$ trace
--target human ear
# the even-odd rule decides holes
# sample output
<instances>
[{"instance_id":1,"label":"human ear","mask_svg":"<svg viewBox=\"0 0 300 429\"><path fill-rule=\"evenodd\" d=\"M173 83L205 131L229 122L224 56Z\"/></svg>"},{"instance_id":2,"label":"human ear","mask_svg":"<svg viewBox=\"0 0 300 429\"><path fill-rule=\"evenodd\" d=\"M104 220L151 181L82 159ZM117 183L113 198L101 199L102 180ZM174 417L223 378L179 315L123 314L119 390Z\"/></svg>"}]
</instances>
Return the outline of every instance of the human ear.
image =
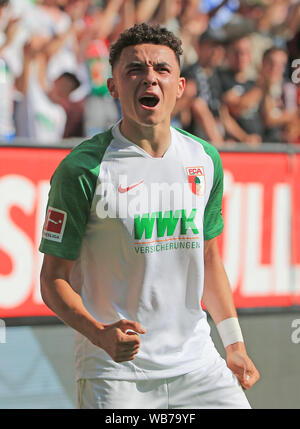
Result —
<instances>
[{"instance_id":1,"label":"human ear","mask_svg":"<svg viewBox=\"0 0 300 429\"><path fill-rule=\"evenodd\" d=\"M113 98L118 99L119 97L119 95L116 87L115 82L113 78L109 78L107 81L107 86L110 93Z\"/></svg>"},{"instance_id":2,"label":"human ear","mask_svg":"<svg viewBox=\"0 0 300 429\"><path fill-rule=\"evenodd\" d=\"M185 78L181 77L179 79L177 93L177 99L181 98L182 95L184 91L186 82Z\"/></svg>"}]
</instances>

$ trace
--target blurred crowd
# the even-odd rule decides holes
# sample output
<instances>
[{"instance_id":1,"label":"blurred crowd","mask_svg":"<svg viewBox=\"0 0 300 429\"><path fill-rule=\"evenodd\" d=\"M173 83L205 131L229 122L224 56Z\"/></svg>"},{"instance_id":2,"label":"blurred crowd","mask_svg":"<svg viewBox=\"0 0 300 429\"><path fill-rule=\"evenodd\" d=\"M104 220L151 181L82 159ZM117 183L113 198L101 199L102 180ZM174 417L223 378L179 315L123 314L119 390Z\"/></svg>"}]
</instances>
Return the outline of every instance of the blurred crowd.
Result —
<instances>
[{"instance_id":1,"label":"blurred crowd","mask_svg":"<svg viewBox=\"0 0 300 429\"><path fill-rule=\"evenodd\" d=\"M19 137L38 141L42 144L58 143L64 138L91 136L106 129L121 117L120 105L108 93L106 82L111 72L109 64L109 46L124 29L141 22L157 23L173 31L183 42L182 74L187 80L184 96L178 101L173 113L172 123L216 145L244 143L258 145L268 142L277 143L300 143L300 0L0 0L0 140L9 142Z\"/></svg>"}]
</instances>

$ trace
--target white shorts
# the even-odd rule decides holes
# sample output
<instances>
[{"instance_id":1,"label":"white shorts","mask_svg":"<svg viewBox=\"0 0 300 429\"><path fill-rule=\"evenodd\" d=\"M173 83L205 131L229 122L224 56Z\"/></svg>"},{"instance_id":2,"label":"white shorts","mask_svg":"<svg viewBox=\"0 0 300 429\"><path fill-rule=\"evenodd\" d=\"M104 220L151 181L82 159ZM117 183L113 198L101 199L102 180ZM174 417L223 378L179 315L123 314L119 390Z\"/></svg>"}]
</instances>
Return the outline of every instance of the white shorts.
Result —
<instances>
[{"instance_id":1,"label":"white shorts","mask_svg":"<svg viewBox=\"0 0 300 429\"><path fill-rule=\"evenodd\" d=\"M201 409L199 408L207 409L211 408L218 409L236 409L240 408L247 409L251 408L246 396L237 379L229 369L224 361L221 357L217 365L213 367L211 371L203 375L203 371L194 371L180 376L156 380L145 380L131 381L96 379L79 379L77 386L77 407L81 409Z\"/></svg>"}]
</instances>

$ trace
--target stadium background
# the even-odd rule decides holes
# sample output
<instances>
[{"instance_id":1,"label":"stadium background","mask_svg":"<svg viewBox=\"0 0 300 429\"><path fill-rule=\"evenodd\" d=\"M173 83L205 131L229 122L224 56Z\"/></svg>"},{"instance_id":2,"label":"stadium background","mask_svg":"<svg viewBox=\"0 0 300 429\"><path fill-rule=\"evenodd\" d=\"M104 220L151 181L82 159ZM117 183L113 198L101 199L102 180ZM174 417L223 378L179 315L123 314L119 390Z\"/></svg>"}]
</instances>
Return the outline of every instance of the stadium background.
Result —
<instances>
[{"instance_id":1,"label":"stadium background","mask_svg":"<svg viewBox=\"0 0 300 429\"><path fill-rule=\"evenodd\" d=\"M220 248L231 283L248 351L261 373L261 379L247 394L253 408L300 408L300 373L299 369L300 347L300 178L300 146L283 143L279 144L264 143L254 148L242 143L234 147L221 147L220 151L224 167L225 183L223 208L225 228L219 242ZM58 163L80 139L65 140L49 144L31 139L16 138L9 141L3 139L0 144L0 388L0 408L76 408L76 389L74 377L73 346L73 331L57 320L42 302L39 293L39 272L42 258L37 249L39 243L50 177ZM216 329L211 322L212 336L220 353L224 355Z\"/></svg>"}]
</instances>

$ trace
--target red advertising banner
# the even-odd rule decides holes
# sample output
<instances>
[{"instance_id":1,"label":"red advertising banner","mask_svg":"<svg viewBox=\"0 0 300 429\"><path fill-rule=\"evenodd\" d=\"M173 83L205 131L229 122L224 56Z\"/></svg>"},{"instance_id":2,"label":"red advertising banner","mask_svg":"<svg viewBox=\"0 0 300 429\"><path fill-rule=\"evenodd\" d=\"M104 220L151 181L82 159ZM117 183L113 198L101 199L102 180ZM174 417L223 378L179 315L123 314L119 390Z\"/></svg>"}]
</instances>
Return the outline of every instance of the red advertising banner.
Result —
<instances>
[{"instance_id":1,"label":"red advertising banner","mask_svg":"<svg viewBox=\"0 0 300 429\"><path fill-rule=\"evenodd\" d=\"M242 153L221 153L224 170L224 193L223 210L225 226L223 234L219 237L221 253L232 287L237 308L284 306L300 305L300 154ZM58 164L70 150L64 149L30 148L13 148L1 147L0 155L0 318L53 315L41 299L39 288L39 276L43 255L38 251L48 195L50 178Z\"/></svg>"},{"instance_id":2,"label":"red advertising banner","mask_svg":"<svg viewBox=\"0 0 300 429\"><path fill-rule=\"evenodd\" d=\"M296 266L292 266L292 243L296 236L297 230L291 227L291 220L293 216L295 228L300 213L292 202L296 200L295 196L296 174L300 177L299 172L294 169L289 154L251 153L222 153L225 178L224 197L224 217L225 225L224 232L220 238L220 245L223 259L232 287L237 307L254 307L287 306L294 305L299 298L300 290L299 283L295 284L295 274Z\"/></svg>"},{"instance_id":3,"label":"red advertising banner","mask_svg":"<svg viewBox=\"0 0 300 429\"><path fill-rule=\"evenodd\" d=\"M0 210L0 318L13 317L38 316L52 315L51 311L44 304L39 293L39 278L43 255L38 250L42 228L45 218L45 211L49 188L49 180L58 164L67 154L70 150L38 148L0 148L0 197L1 201Z\"/></svg>"},{"instance_id":4,"label":"red advertising banner","mask_svg":"<svg viewBox=\"0 0 300 429\"><path fill-rule=\"evenodd\" d=\"M291 155L291 163L293 172L291 182L292 195L291 200L291 263L292 267L293 281L292 285L295 296L295 304L300 306L300 154Z\"/></svg>"}]
</instances>

